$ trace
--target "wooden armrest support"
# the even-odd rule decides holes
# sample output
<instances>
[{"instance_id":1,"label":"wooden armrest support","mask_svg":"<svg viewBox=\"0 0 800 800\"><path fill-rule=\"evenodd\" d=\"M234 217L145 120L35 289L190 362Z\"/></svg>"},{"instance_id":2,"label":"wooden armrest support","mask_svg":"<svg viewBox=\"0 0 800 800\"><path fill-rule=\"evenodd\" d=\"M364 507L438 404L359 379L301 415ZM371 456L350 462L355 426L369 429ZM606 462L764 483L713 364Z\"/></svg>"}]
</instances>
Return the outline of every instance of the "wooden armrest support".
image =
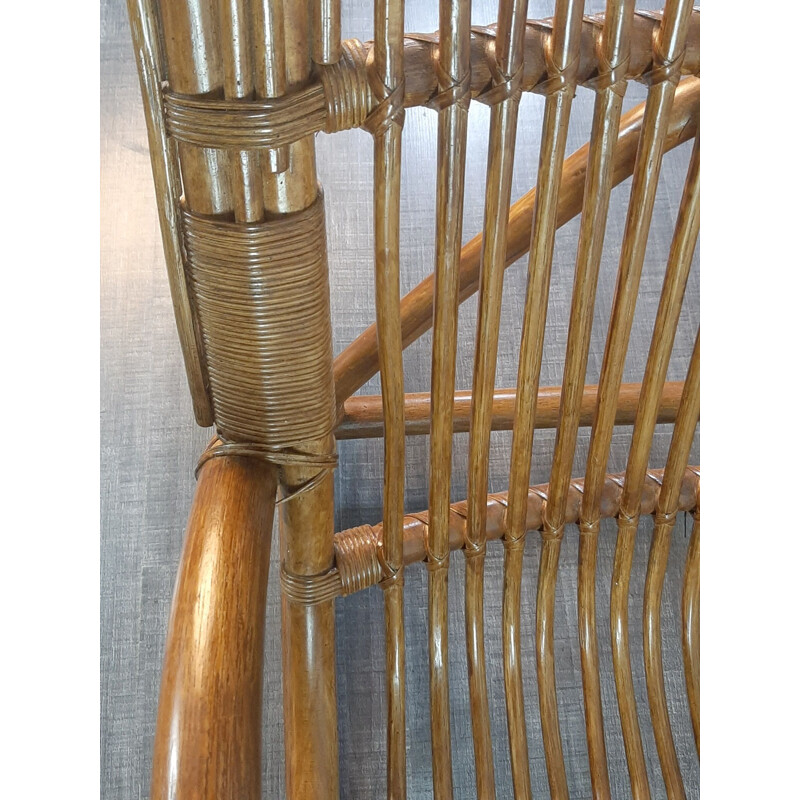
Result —
<instances>
[{"instance_id":1,"label":"wooden armrest support","mask_svg":"<svg viewBox=\"0 0 800 800\"><path fill-rule=\"evenodd\" d=\"M231 457L210 460L200 471L173 599L167 639L156 732L151 796L153 800L261 800L261 723L264 623L276 480L276 467L259 460Z\"/></svg>"}]
</instances>

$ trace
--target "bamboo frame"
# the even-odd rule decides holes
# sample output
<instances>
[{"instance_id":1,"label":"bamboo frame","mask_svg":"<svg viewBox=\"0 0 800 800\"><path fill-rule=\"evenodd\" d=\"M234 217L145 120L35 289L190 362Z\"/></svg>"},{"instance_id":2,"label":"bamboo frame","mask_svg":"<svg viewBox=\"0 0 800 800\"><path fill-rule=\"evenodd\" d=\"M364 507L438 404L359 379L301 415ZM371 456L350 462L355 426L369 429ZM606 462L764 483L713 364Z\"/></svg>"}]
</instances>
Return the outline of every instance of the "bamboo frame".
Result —
<instances>
[{"instance_id":1,"label":"bamboo frame","mask_svg":"<svg viewBox=\"0 0 800 800\"><path fill-rule=\"evenodd\" d=\"M627 616L634 541L641 514L655 514L644 601L644 662L653 731L668 797L685 797L668 714L661 651L660 611L670 539L678 510L693 512L695 522L685 568L682 599L684 676L699 755L699 471L686 465L699 414L699 333L685 383L664 381L699 228L699 79L679 77L699 72L698 15L685 0L668 0L663 14L635 13L633 0L608 0L605 16L583 18L583 0L558 0L552 21L529 23L523 0L500 0L497 26L470 29L469 0L440 0L440 34L404 36L402 0L374 0L375 43L341 42L340 0L179 1L158 7L149 0L129 0L165 248L181 341L198 422L216 424L221 437L203 457L170 623L154 760L153 798L191 794L259 796L261 650L271 519L279 495L287 797L331 800L338 794L338 754L334 656L334 597L378 584L384 589L387 686L387 797L406 798L404 568L421 560L428 566L429 664L433 786L437 800L453 797L449 704L447 587L451 550L465 552L466 656L478 796L495 798L484 636L484 564L487 541L504 541L503 663L514 796L531 798L520 641L523 546L529 529L542 534L535 618L539 710L551 796L569 796L558 719L554 649L554 606L561 540L569 523L580 529L578 613L590 773L595 797L611 796L601 708L595 608L596 551L600 518L614 516L618 527L611 598L613 666L633 797L650 797L631 675ZM324 236L312 241L309 228L324 229L312 133L359 125L374 139L376 324L332 359ZM400 298L400 172L404 108L425 103L438 114L435 272L404 298ZM642 384L621 383L663 153L691 138L695 140ZM384 437L383 523L333 534L333 475L336 438ZM539 389L554 237L558 227L582 211L563 383ZM584 386L601 251L612 187L634 177L599 386ZM491 106L483 233L461 248L467 121L470 98ZM528 252L528 278L516 390L494 389L504 269ZM519 93L533 90L546 95L537 188L510 205ZM430 434L429 511L404 517L405 435ZM479 292L472 391L454 392L459 302ZM431 326L433 330L431 393L404 395L402 350ZM564 161L572 96L579 83L596 91L591 142ZM315 395L277 354L294 317L310 336ZM513 430L508 493L487 496L491 431ZM528 486L535 428L557 430L549 485ZM467 498L450 505L452 435L470 432ZM634 425L626 474L606 476L611 436L619 425ZM284 269L288 288L301 278L319 294L281 311L263 299L277 296ZM655 425L675 423L666 469L648 470ZM571 477L579 426L592 427L586 479ZM621 116L626 79L649 84L647 104ZM382 378L380 397L351 396L378 369Z\"/></svg>"}]
</instances>

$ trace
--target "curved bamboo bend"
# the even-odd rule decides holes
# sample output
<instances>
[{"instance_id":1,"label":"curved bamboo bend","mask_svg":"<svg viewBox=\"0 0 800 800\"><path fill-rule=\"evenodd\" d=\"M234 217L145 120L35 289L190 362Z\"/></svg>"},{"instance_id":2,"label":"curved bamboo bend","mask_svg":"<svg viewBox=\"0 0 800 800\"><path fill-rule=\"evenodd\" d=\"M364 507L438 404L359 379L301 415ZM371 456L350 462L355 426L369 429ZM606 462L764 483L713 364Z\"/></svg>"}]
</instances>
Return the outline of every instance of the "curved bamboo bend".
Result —
<instances>
[{"instance_id":1,"label":"curved bamboo bend","mask_svg":"<svg viewBox=\"0 0 800 800\"><path fill-rule=\"evenodd\" d=\"M199 472L196 494L187 526L186 537L173 599L165 653L153 760L152 799L234 797L244 800L261 800L261 724L264 626L273 512L277 481L275 467L260 460L232 457L210 460Z\"/></svg>"},{"instance_id":2,"label":"curved bamboo bend","mask_svg":"<svg viewBox=\"0 0 800 800\"><path fill-rule=\"evenodd\" d=\"M378 342L376 325L371 325L338 355L334 362L334 376L336 384L336 400L339 407L378 371ZM699 119L700 84L699 78L685 78L678 86L670 113L664 148L665 152L693 138L697 134ZM401 319L404 348L415 341L432 327L434 277L430 275L402 298L401 305ZM585 145L566 159L558 198L557 225L562 226L581 213L589 147ZM644 103L622 116L614 157L612 184L616 186L632 175L644 114ZM535 187L512 205L509 213L508 240L505 267L509 267L529 250L532 217L536 194ZM459 281L459 302L463 301L474 294L478 288L482 235L477 235L462 248Z\"/></svg>"}]
</instances>

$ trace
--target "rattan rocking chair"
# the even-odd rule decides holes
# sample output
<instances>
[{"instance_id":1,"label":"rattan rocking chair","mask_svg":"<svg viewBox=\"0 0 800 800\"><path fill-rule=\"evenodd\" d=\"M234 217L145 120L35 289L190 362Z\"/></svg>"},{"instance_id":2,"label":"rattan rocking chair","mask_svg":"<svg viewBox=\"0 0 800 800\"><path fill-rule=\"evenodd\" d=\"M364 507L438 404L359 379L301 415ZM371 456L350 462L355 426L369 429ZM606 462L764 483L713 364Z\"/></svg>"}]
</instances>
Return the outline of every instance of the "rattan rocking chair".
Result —
<instances>
[{"instance_id":1,"label":"rattan rocking chair","mask_svg":"<svg viewBox=\"0 0 800 800\"><path fill-rule=\"evenodd\" d=\"M273 515L278 506L282 602L282 666L284 700L286 793L291 800L339 797L334 624L335 599L379 584L385 600L386 742L386 796L407 797L404 570L426 564L433 794L438 800L453 797L448 664L448 572L465 569L466 654L477 796L496 797L484 639L484 564L489 541L503 542L502 646L506 714L514 797L531 798L520 636L521 615L534 614L539 716L551 797L569 796L559 723L554 645L555 586L562 539L576 525L580 537L577 610L587 747L593 796L611 797L600 685L595 599L600 519L616 518L617 534L610 602L613 672L632 797L686 796L672 734L662 665L661 600L671 536L679 511L694 515L682 587L683 660L692 727L699 757L699 468L687 465L699 415L699 331L685 382L665 381L699 228L699 12L686 0L668 0L662 13L635 11L633 0L608 0L605 15L583 17L583 0L556 0L553 19L530 22L525 0L499 0L496 26L471 28L469 0L440 0L440 31L429 35L405 34L403 0L375 0L374 42L341 41L339 0L127 0L140 75L163 240L177 324L197 422L217 430L200 463L168 633L153 763L152 798L260 798L264 619ZM374 258L376 323L333 358L323 196L315 170L315 134L361 127L374 138ZM435 272L401 299L399 244L401 146L405 108L424 104L438 114ZM693 138L694 144L641 383L621 383L663 153ZM333 491L337 438L385 437L383 521L334 533ZM539 386L555 231L581 215L562 386ZM664 786L650 786L631 671L628 601L637 526L644 515L655 516L644 593L644 659L649 710ZM585 385L599 266L612 188L630 177L630 199L599 384ZM475 100L491 108L483 234L461 247L468 110ZM495 391L504 269L528 252L528 277L521 337L516 390ZM545 96L537 186L514 204L510 203L519 100L523 91ZM404 493L406 435L430 436L429 510L405 516ZM459 302L478 293L472 391L456 392L456 345ZM428 395L404 394L403 350L432 327L432 383ZM566 133L577 85L596 92L590 142L565 160ZM488 494L488 455L492 430L513 430L507 493ZM465 501L450 505L452 440L457 431L469 431L468 491ZM548 483L529 486L534 432L538 428L556 429ZM523 544L534 532L541 538L535 610L522 608ZM611 437L617 425L633 425L626 471L607 476ZM673 426L666 464L649 469L653 433L662 422ZM585 478L572 478L578 427L592 427ZM647 103L621 114L628 80L647 84ZM378 397L353 396L378 371L383 392Z\"/></svg>"}]
</instances>

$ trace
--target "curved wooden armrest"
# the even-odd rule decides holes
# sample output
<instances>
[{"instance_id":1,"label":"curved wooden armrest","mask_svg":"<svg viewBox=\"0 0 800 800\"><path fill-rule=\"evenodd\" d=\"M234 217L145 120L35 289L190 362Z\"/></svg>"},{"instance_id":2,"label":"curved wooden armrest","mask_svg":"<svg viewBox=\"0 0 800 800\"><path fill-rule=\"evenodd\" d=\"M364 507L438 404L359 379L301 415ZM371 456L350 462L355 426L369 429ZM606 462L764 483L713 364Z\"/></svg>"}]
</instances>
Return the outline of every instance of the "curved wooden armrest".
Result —
<instances>
[{"instance_id":1,"label":"curved wooden armrest","mask_svg":"<svg viewBox=\"0 0 800 800\"><path fill-rule=\"evenodd\" d=\"M151 794L152 800L261 800L261 722L264 622L276 481L275 468L265 462L228 456L209 460L200 471L175 589L168 632L156 731Z\"/></svg>"},{"instance_id":2,"label":"curved wooden armrest","mask_svg":"<svg viewBox=\"0 0 800 800\"><path fill-rule=\"evenodd\" d=\"M363 332L334 359L334 374L336 385L336 399L338 407L378 372L377 328L374 324ZM699 117L700 79L689 77L679 83L671 112L665 146L667 151L694 137L697 132ZM433 275L429 275L401 300L401 320L404 349L431 328L433 314ZM589 147L585 145L564 161L558 205L557 226L562 226L581 212ZM644 113L644 104L640 104L622 117L614 158L613 185L617 185L632 175ZM512 205L509 216L506 268L527 252L530 246L530 233L536 193L535 187ZM459 302L463 302L478 290L482 235L477 235L461 249Z\"/></svg>"}]
</instances>

